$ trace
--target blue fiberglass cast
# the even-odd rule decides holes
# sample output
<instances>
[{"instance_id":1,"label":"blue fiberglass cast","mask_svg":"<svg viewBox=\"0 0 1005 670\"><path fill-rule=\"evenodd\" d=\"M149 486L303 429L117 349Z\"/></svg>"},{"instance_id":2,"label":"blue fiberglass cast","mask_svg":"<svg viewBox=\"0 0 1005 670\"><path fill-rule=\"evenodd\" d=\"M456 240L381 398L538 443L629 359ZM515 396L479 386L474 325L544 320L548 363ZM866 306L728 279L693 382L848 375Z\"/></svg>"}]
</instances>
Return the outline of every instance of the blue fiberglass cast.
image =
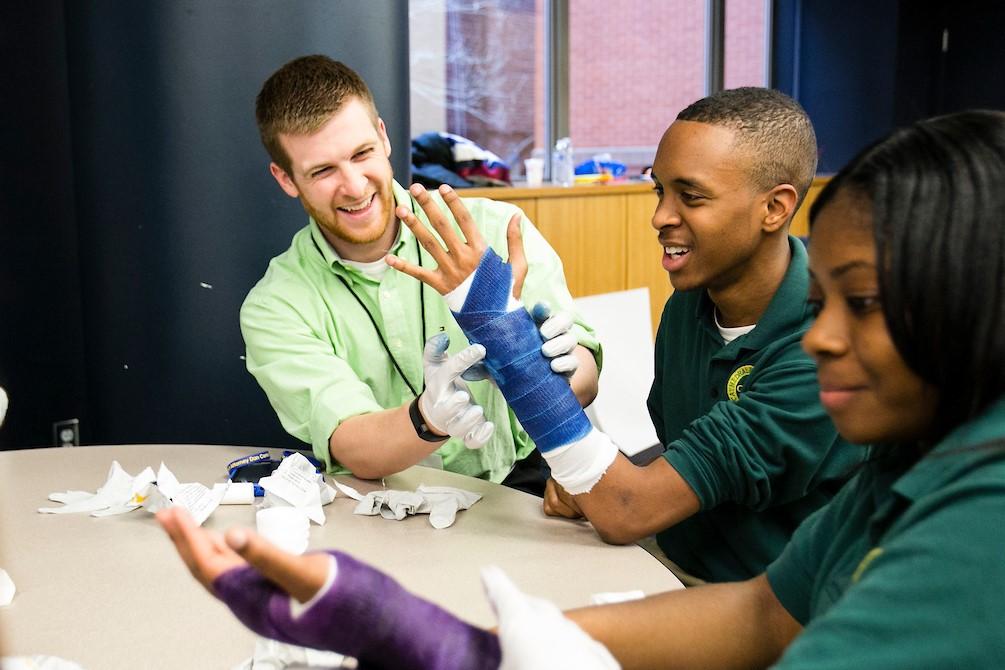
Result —
<instances>
[{"instance_id":1,"label":"blue fiberglass cast","mask_svg":"<svg viewBox=\"0 0 1005 670\"><path fill-rule=\"evenodd\" d=\"M506 311L512 280L511 266L507 264L490 248L485 253L474 275L470 290L459 313L454 312L455 319L471 343L483 344L487 353L484 363L524 428L543 453L581 439L589 433L592 427L565 378L553 372L548 361L541 352L541 338L536 325L528 312L521 308L511 312Z\"/></svg>"}]
</instances>

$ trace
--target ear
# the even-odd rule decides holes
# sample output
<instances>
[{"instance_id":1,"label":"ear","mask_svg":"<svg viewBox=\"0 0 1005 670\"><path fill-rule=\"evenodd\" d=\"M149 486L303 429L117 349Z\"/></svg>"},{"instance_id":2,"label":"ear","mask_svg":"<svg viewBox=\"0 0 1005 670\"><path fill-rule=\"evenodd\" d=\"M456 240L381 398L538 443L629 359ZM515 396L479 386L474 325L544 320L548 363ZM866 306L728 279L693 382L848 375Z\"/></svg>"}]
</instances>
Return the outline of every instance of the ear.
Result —
<instances>
[{"instance_id":1,"label":"ear","mask_svg":"<svg viewBox=\"0 0 1005 670\"><path fill-rule=\"evenodd\" d=\"M289 174L274 162L271 162L269 166L270 172L284 192L291 197L295 198L299 196L299 190Z\"/></svg>"},{"instance_id":2,"label":"ear","mask_svg":"<svg viewBox=\"0 0 1005 670\"><path fill-rule=\"evenodd\" d=\"M382 119L378 117L377 129L384 148L386 157L390 157L391 153L391 144L386 131L386 127Z\"/></svg>"},{"instance_id":3,"label":"ear","mask_svg":"<svg viewBox=\"0 0 1005 670\"><path fill-rule=\"evenodd\" d=\"M761 228L767 232L774 232L782 228L790 221L795 212L798 194L794 186L790 184L779 184L765 194L765 216Z\"/></svg>"}]
</instances>

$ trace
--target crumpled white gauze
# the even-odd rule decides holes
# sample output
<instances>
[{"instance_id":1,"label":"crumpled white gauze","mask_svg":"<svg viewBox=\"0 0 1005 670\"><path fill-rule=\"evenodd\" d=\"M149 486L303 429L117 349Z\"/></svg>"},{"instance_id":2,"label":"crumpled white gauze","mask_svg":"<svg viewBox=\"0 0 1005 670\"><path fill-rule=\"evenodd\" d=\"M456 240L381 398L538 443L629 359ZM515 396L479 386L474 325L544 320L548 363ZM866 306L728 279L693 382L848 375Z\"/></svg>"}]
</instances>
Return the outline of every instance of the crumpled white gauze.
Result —
<instances>
[{"instance_id":1,"label":"crumpled white gauze","mask_svg":"<svg viewBox=\"0 0 1005 670\"><path fill-rule=\"evenodd\" d=\"M89 513L93 516L106 516L127 513L140 507L140 501L136 499L136 495L155 479L152 469L148 467L135 477L126 472L117 461L113 461L106 482L94 493L78 491L52 492L47 499L64 504L60 507L42 507L37 509L41 513Z\"/></svg>"},{"instance_id":2,"label":"crumpled white gauze","mask_svg":"<svg viewBox=\"0 0 1005 670\"><path fill-rule=\"evenodd\" d=\"M9 605L12 601L16 591L15 585L8 573L4 570L0 568L0 608Z\"/></svg>"},{"instance_id":3,"label":"crumpled white gauze","mask_svg":"<svg viewBox=\"0 0 1005 670\"><path fill-rule=\"evenodd\" d=\"M363 515L379 515L388 519L402 520L405 516L426 513L430 515L429 522L434 528L441 529L448 527L454 523L458 511L467 509L481 499L482 495L452 487L432 486L419 485L415 492L391 490L380 490L371 492L362 497L353 513Z\"/></svg>"},{"instance_id":4,"label":"crumpled white gauze","mask_svg":"<svg viewBox=\"0 0 1005 670\"><path fill-rule=\"evenodd\" d=\"M259 480L259 484L266 492L263 507L280 506L292 506L302 509L310 519L319 525L323 525L326 519L321 506L331 502L335 496L335 490L325 483L323 475L317 472L315 467L303 454L295 453L284 458L277 469L270 475Z\"/></svg>"},{"instance_id":5,"label":"crumpled white gauze","mask_svg":"<svg viewBox=\"0 0 1005 670\"><path fill-rule=\"evenodd\" d=\"M200 483L180 483L170 469L162 462L158 470L156 481L148 484L137 494L136 498L144 508L151 513L155 513L165 508L174 506L186 508L197 525L202 525L205 521L220 504L227 491L226 487L213 486L212 490Z\"/></svg>"},{"instance_id":6,"label":"crumpled white gauze","mask_svg":"<svg viewBox=\"0 0 1005 670\"><path fill-rule=\"evenodd\" d=\"M516 670L526 668L576 668L580 670L618 670L620 666L607 649L569 619L551 602L523 594L498 566L487 566L482 569L481 575L486 594L497 616L499 623L498 631L502 656L500 670Z\"/></svg>"}]
</instances>

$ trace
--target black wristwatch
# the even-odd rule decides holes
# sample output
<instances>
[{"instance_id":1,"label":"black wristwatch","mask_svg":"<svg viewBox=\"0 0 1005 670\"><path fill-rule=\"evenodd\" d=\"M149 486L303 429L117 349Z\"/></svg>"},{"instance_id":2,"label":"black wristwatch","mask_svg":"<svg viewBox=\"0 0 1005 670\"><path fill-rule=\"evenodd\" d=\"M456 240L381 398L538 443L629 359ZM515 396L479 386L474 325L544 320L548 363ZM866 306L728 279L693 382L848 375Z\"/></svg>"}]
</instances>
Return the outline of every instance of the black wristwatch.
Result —
<instances>
[{"instance_id":1,"label":"black wristwatch","mask_svg":"<svg viewBox=\"0 0 1005 670\"><path fill-rule=\"evenodd\" d=\"M448 436L436 434L430 428L423 418L418 406L419 398L418 396L409 404L409 416L418 437L423 440L430 442L440 442L446 440Z\"/></svg>"}]
</instances>

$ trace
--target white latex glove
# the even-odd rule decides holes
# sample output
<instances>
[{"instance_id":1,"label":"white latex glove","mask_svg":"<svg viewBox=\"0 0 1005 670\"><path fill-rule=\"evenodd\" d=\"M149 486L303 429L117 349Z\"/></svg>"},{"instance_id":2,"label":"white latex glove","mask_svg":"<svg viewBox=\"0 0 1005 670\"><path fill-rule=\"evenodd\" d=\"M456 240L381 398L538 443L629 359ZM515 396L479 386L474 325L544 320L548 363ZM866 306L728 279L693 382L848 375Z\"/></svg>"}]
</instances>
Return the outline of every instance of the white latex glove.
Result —
<instances>
[{"instance_id":1,"label":"white latex glove","mask_svg":"<svg viewBox=\"0 0 1005 670\"><path fill-rule=\"evenodd\" d=\"M615 670L621 667L604 646L590 637L577 625L563 615L553 603L523 594L499 567L493 566L483 567L481 574L483 585L499 621L498 630L502 654L500 670L524 670L540 668L576 668L580 670Z\"/></svg>"},{"instance_id":2,"label":"white latex glove","mask_svg":"<svg viewBox=\"0 0 1005 670\"><path fill-rule=\"evenodd\" d=\"M53 492L49 496L49 500L64 503L62 507L47 507L37 508L40 513L62 514L67 513L89 513L93 516L108 516L126 513L138 508L141 503L136 500L136 494L145 489L147 485L155 481L156 477L152 469L148 467L135 477L124 471L118 461L113 461L106 482L94 493L79 491Z\"/></svg>"},{"instance_id":3,"label":"white latex glove","mask_svg":"<svg viewBox=\"0 0 1005 670\"><path fill-rule=\"evenodd\" d=\"M573 315L567 312L562 312L552 315L549 308L543 303L537 303L531 311L531 315L539 326L539 331L544 341L541 354L550 359L551 370L570 378L578 368L579 362L578 358L572 353L578 344L576 337L569 332L574 322Z\"/></svg>"},{"instance_id":4,"label":"white latex glove","mask_svg":"<svg viewBox=\"0 0 1005 670\"><path fill-rule=\"evenodd\" d=\"M0 386L0 426L2 426L8 406L8 397L4 389Z\"/></svg>"},{"instance_id":5,"label":"white latex glove","mask_svg":"<svg viewBox=\"0 0 1005 670\"><path fill-rule=\"evenodd\" d=\"M460 377L463 373L484 359L485 349L480 345L471 345L451 357L446 353L450 338L444 333L438 333L426 341L423 357L424 373L426 387L419 397L419 409L428 425L437 432L461 439L468 448L480 448L489 440L494 430L494 423L485 419L483 409L472 401L467 385Z\"/></svg>"},{"instance_id":6,"label":"white latex glove","mask_svg":"<svg viewBox=\"0 0 1005 670\"><path fill-rule=\"evenodd\" d=\"M361 497L357 506L354 510L354 514L372 516L378 514L387 519L401 520L410 515L429 514L429 523L435 528L440 529L448 527L454 523L458 511L466 510L481 499L481 495L460 489L449 487L429 487L421 485L414 491L378 490Z\"/></svg>"}]
</instances>

